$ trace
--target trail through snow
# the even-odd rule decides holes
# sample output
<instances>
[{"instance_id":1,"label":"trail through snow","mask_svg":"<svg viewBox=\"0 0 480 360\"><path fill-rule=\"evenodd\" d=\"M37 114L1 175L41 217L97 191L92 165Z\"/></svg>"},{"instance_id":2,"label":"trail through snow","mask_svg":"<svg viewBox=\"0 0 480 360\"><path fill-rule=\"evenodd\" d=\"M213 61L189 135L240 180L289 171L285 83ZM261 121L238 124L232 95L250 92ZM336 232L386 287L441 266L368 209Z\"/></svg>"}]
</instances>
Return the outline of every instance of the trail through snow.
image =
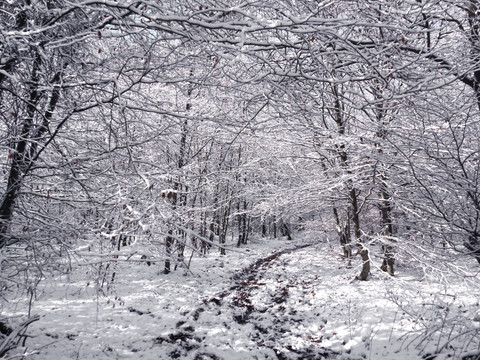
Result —
<instances>
[{"instance_id":1,"label":"trail through snow","mask_svg":"<svg viewBox=\"0 0 480 360\"><path fill-rule=\"evenodd\" d=\"M161 264L112 264L108 273L95 284L87 267L78 267L72 274L44 281L33 305L32 314L39 314L41 319L30 326L26 346L9 355L23 354L26 359L44 360L59 359L244 359L429 359L459 358L478 346L479 321L474 319L478 306L478 295L471 295L470 288L460 281L451 286L428 282L413 269L399 267L396 278L391 278L379 271L374 271L369 281L363 282L354 280L359 267L348 268L336 249L327 244L273 240L254 243L243 249L245 254L230 252L226 257L213 252L204 257L194 257L191 272L180 269L168 275L161 274ZM24 315L27 299L12 301L4 316ZM452 337L463 332L468 334L451 341ZM112 270L116 275L112 283Z\"/></svg>"}]
</instances>

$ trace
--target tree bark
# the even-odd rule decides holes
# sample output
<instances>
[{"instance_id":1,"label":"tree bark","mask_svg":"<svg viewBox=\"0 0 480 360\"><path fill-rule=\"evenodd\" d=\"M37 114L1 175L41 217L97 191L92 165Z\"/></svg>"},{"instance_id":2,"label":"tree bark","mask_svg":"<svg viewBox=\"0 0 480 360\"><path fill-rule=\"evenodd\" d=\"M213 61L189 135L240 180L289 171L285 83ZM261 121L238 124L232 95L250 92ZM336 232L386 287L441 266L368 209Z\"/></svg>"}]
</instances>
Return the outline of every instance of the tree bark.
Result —
<instances>
[{"instance_id":1,"label":"tree bark","mask_svg":"<svg viewBox=\"0 0 480 360\"><path fill-rule=\"evenodd\" d=\"M390 197L383 183L381 191L381 205L380 203L383 228L383 234L385 238L386 242L391 241L393 234L393 227L391 214L392 208ZM386 272L393 277L394 274L394 266L395 260L394 256L393 247L387 243L382 244L384 258L380 269Z\"/></svg>"},{"instance_id":2,"label":"tree bark","mask_svg":"<svg viewBox=\"0 0 480 360\"><path fill-rule=\"evenodd\" d=\"M30 160L28 156L29 152L28 146L30 142L33 122L40 96L38 89L39 76L41 61L41 56L37 53L34 61L32 67L31 81L29 99L26 110L26 118L24 119L20 138L17 142L13 152L13 156L7 183L7 187L0 206L0 248L7 246L10 242L8 231L12 217L14 207L18 192L21 186L25 171Z\"/></svg>"},{"instance_id":3,"label":"tree bark","mask_svg":"<svg viewBox=\"0 0 480 360\"><path fill-rule=\"evenodd\" d=\"M164 274L166 274L170 273L171 269L171 257L174 240L172 236L173 234L173 230L168 230L168 235L165 240L166 250L166 257L164 265Z\"/></svg>"},{"instance_id":4,"label":"tree bark","mask_svg":"<svg viewBox=\"0 0 480 360\"><path fill-rule=\"evenodd\" d=\"M361 232L359 215L359 211L357 195L356 191L353 187L350 191L350 198L352 209L352 222L353 220L355 238L357 246L362 262L362 269L360 273L357 277L360 280L367 280L368 276L370 273L370 260L368 248L365 246L361 240Z\"/></svg>"},{"instance_id":5,"label":"tree bark","mask_svg":"<svg viewBox=\"0 0 480 360\"><path fill-rule=\"evenodd\" d=\"M347 182L348 195L352 213L351 214L352 221L354 228L355 239L357 248L362 260L362 269L360 273L357 277L360 280L367 280L370 270L370 260L368 248L362 243L361 236L361 231L359 214L360 210L358 204L357 191L351 179L350 178ZM336 120L338 134L341 136L345 135L346 125L343 116L343 107L340 98L339 91L337 85L333 85L332 90L335 97L335 102L334 106L335 112L335 122ZM345 149L345 146L342 142L337 149L342 166L348 174L352 174L348 163L348 156Z\"/></svg>"},{"instance_id":6,"label":"tree bark","mask_svg":"<svg viewBox=\"0 0 480 360\"><path fill-rule=\"evenodd\" d=\"M343 254L344 258L348 260L348 265L350 265L350 259L352 254L351 251L351 246L350 223L350 211L347 210L347 214L345 224L342 225L340 219L336 205L333 202L333 214L336 226L337 233Z\"/></svg>"}]
</instances>

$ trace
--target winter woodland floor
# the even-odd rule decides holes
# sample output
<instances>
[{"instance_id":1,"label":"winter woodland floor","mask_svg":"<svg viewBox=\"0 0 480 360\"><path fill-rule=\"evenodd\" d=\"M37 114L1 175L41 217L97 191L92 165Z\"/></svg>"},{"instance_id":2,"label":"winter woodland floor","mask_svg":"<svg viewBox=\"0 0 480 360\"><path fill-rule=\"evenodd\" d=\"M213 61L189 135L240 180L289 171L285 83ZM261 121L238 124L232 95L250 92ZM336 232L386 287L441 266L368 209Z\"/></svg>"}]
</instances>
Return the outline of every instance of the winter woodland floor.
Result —
<instances>
[{"instance_id":1,"label":"winter woodland floor","mask_svg":"<svg viewBox=\"0 0 480 360\"><path fill-rule=\"evenodd\" d=\"M473 355L478 348L480 317L477 313L479 297L476 286L477 278L453 277L438 281L411 266L399 264L397 275L392 279L375 268L369 281L363 282L353 280L358 272L358 259L349 269L339 255L338 249L328 244L277 240L252 243L240 250L245 253L229 252L227 256L220 256L215 248L205 257L193 256L191 274L180 269L168 275L159 274L161 267L158 263L149 267L144 263L117 263L115 281L97 291L86 272L88 267L79 267L69 276L44 280L33 305L32 314L40 314L40 320L29 326L26 346L8 354L15 358L46 360L69 359L296 359L476 359ZM26 300L11 300L3 316L25 316Z\"/></svg>"}]
</instances>

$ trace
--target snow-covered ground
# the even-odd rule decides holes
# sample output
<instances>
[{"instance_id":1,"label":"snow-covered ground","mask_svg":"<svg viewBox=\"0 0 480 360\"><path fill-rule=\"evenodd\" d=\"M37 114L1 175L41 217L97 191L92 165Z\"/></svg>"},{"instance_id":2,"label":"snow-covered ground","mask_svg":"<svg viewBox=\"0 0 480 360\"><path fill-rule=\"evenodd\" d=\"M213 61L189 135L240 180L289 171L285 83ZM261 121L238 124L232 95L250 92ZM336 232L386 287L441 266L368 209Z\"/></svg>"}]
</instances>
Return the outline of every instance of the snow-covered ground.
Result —
<instances>
[{"instance_id":1,"label":"snow-covered ground","mask_svg":"<svg viewBox=\"0 0 480 360\"><path fill-rule=\"evenodd\" d=\"M358 271L358 258L350 269L341 258L338 249L329 244L281 240L264 240L251 243L239 252L231 252L221 257L214 248L205 258L194 254L190 273L181 268L165 276L160 264L130 263L110 265L116 274L112 284L110 272L103 284L91 280L88 267L79 267L70 275L46 280L41 284L31 313L40 315L40 320L30 325L26 345L10 353L10 358L23 354L25 359L51 360L64 359L280 359L463 359L470 360L476 357L464 357L477 351L480 334L479 295L474 278L451 277L438 282L413 268L399 265L394 279L373 268L371 279L365 282L354 280ZM24 315L28 299L10 302L2 315L8 317Z\"/></svg>"}]
</instances>

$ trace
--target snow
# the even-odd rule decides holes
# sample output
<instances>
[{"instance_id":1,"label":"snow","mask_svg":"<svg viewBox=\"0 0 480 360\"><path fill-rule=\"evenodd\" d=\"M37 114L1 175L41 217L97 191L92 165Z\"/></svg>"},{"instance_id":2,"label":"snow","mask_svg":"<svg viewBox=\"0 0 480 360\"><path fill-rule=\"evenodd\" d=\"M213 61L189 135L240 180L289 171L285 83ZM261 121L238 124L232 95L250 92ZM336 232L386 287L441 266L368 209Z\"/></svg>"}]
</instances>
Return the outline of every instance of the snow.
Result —
<instances>
[{"instance_id":1,"label":"snow","mask_svg":"<svg viewBox=\"0 0 480 360\"><path fill-rule=\"evenodd\" d=\"M180 268L167 275L163 274L161 264L127 263L110 264L110 270L116 272L115 281L111 281L111 272L103 279L91 279L87 268L79 267L70 274L45 280L40 284L31 312L42 318L29 326L25 346L9 353L11 357L24 353L24 359L46 360L57 359L302 359L421 359L428 354L440 353L435 359L461 358L461 354L475 354L478 349L479 315L479 297L465 281L453 277L447 282L426 278L416 269L400 265L394 278L375 270L367 282L354 280L360 264L350 268L342 259L335 245L310 241L291 241L283 240L256 240L241 252L230 252L223 257L214 249L205 256L194 256L190 273ZM7 303L1 316L19 317L28 306L28 297Z\"/></svg>"}]
</instances>

